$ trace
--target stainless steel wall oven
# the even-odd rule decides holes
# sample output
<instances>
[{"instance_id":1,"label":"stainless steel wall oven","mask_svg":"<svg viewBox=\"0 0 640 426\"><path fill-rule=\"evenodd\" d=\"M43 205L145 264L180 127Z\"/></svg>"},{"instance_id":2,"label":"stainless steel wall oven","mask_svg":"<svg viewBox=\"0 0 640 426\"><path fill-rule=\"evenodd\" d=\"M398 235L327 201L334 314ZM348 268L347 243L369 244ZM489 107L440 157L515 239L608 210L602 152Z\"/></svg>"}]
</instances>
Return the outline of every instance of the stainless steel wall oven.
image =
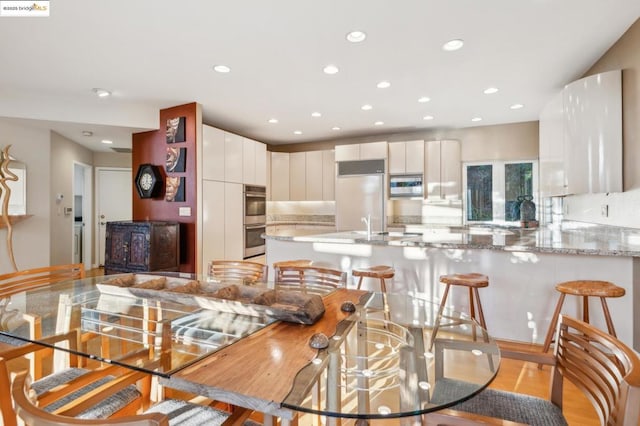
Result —
<instances>
[{"instance_id":1,"label":"stainless steel wall oven","mask_svg":"<svg viewBox=\"0 0 640 426\"><path fill-rule=\"evenodd\" d=\"M262 186L244 185L244 259L265 254L265 243L262 234L266 232L266 187Z\"/></svg>"}]
</instances>

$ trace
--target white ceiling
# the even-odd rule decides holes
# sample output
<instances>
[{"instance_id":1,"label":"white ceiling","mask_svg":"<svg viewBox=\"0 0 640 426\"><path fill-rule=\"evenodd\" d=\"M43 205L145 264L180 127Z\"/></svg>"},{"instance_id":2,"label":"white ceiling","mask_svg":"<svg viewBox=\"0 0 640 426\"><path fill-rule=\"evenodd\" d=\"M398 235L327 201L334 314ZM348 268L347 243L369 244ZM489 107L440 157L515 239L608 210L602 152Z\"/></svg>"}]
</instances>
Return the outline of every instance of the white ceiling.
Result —
<instances>
[{"instance_id":1,"label":"white ceiling","mask_svg":"<svg viewBox=\"0 0 640 426\"><path fill-rule=\"evenodd\" d=\"M109 149L98 140L112 138L115 147L130 147L130 133L158 127L158 109L196 101L202 105L204 122L270 144L304 142L435 128L455 128L537 120L541 107L565 84L579 77L640 17L640 0L239 0L141 1L119 0L51 0L49 18L0 18L0 117L39 119L39 123L95 150ZM457 52L443 52L442 43L455 38L465 39L465 46ZM366 41L356 44L346 42L345 35L352 30L366 31ZM98 99L91 90L97 86L114 92L110 98ZM327 76L322 70L326 64L337 64L341 72ZM211 69L216 64L228 65L232 72L220 75ZM391 82L391 88L380 89L375 86L381 79ZM501 90L488 96L482 91L493 85ZM514 102L526 105L517 111L509 108ZM420 96L431 97L430 103L417 103ZM93 137L82 137L82 129L94 132ZM361 111L362 104L372 104L373 110ZM315 110L323 115L317 119L310 115ZM269 118L278 118L278 124L267 123ZM483 117L481 122L471 122L472 117ZM435 116L431 121L422 120L425 115Z\"/></svg>"}]
</instances>

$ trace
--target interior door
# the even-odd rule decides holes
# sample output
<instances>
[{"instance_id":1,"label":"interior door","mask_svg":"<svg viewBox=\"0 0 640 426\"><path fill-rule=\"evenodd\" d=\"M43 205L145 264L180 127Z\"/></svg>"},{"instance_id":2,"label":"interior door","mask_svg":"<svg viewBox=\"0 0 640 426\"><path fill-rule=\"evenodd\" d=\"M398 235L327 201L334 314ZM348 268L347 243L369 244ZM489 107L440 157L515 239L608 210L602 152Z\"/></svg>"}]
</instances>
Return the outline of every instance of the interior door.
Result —
<instances>
[{"instance_id":1,"label":"interior door","mask_svg":"<svg viewBox=\"0 0 640 426\"><path fill-rule=\"evenodd\" d=\"M106 223L110 221L132 220L132 174L131 169L106 169L97 169L97 203L96 207L98 244L97 245L99 266L103 266L105 261Z\"/></svg>"}]
</instances>

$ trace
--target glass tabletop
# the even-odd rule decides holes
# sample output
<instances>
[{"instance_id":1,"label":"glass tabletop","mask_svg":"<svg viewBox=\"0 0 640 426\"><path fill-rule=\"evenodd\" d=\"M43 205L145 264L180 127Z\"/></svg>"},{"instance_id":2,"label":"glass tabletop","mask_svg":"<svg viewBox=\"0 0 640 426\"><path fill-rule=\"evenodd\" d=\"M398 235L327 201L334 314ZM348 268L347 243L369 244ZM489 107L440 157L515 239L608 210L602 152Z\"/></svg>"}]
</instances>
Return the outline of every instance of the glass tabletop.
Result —
<instances>
[{"instance_id":1,"label":"glass tabletop","mask_svg":"<svg viewBox=\"0 0 640 426\"><path fill-rule=\"evenodd\" d=\"M301 323L287 328L288 338L295 337L308 348L307 335L311 336L318 329L328 330L328 347L312 351L310 356L295 354L304 360L281 397L264 397L286 409L335 417L376 419L411 416L443 408L470 397L488 385L496 375L500 360L497 344L476 322L464 315L447 309L438 318L438 306L422 294L369 293L355 290L350 291L354 312L349 313L334 294L322 299L327 311L305 326L306 317L285 312L285 316L275 308L246 303L242 294L249 292L255 299L269 296L269 291L283 291L271 282L254 285L214 281L180 274L135 274L135 282L125 286L120 280L131 280L131 273L77 280L19 293L0 299L0 334L45 345L46 337L76 331L80 343L75 349L56 347L86 357L148 372L170 380L176 373L197 368L203 363L216 363L212 354L258 338L257 332L278 323L282 318ZM235 285L238 301L222 300L189 292L194 285L213 291L225 291ZM273 334L259 334L270 345ZM279 380L272 370L268 377ZM436 322L440 324L437 333L433 333ZM225 392L217 387L214 392Z\"/></svg>"},{"instance_id":2,"label":"glass tabletop","mask_svg":"<svg viewBox=\"0 0 640 426\"><path fill-rule=\"evenodd\" d=\"M327 349L319 352L317 357L299 373L293 388L281 405L299 411L335 417L375 419L407 417L441 409L466 399L485 388L497 374L500 358L498 345L478 324L466 315L447 309L443 312L437 334L433 335L434 325L438 319L438 305L428 300L421 294L390 294L374 293L347 319L342 322Z\"/></svg>"},{"instance_id":3,"label":"glass tabletop","mask_svg":"<svg viewBox=\"0 0 640 426\"><path fill-rule=\"evenodd\" d=\"M55 348L72 352L78 355L166 377L211 353L260 329L277 320L253 309L225 309L225 305L210 305L208 300L181 293L159 291L152 288L133 288L119 287L108 283L131 274L89 278L56 284L30 291L21 292L0 300L0 334L35 343L47 345L46 338L75 330L82 344L74 348L59 345ZM161 279L169 286L177 287L194 281L190 278L138 274L137 278L143 283ZM35 333L30 323L39 328Z\"/></svg>"}]
</instances>

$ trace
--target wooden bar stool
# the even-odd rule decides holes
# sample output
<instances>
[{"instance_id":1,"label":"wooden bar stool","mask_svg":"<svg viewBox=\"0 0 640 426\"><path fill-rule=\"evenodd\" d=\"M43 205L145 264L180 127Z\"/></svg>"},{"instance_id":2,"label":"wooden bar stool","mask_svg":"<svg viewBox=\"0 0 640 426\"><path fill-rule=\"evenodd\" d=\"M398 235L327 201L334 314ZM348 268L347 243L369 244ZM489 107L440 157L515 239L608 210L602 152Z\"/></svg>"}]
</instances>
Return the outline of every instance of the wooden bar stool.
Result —
<instances>
[{"instance_id":1,"label":"wooden bar stool","mask_svg":"<svg viewBox=\"0 0 640 426\"><path fill-rule=\"evenodd\" d=\"M386 320L390 320L390 312L386 292L387 292L385 279L390 279L394 277L395 271L392 267L384 265L373 266L360 268L356 268L352 270L352 276L359 277L357 287L358 291L361 287L364 277L378 279L380 284L380 290L382 294L384 315Z\"/></svg>"},{"instance_id":2,"label":"wooden bar stool","mask_svg":"<svg viewBox=\"0 0 640 426\"><path fill-rule=\"evenodd\" d=\"M383 265L378 265L369 267L358 268L352 269L352 276L360 278L357 285L357 289L360 289L364 278L366 277L369 278L379 279L380 285L380 291L386 294L386 286L385 279L390 279L394 277L395 272L393 268L389 266Z\"/></svg>"},{"instance_id":3,"label":"wooden bar stool","mask_svg":"<svg viewBox=\"0 0 640 426\"><path fill-rule=\"evenodd\" d=\"M468 287L469 293L470 317L480 323L484 331L485 339L489 339L486 333L487 328L479 296L478 288L488 287L489 283L488 276L478 273L465 273L463 274L453 274L440 276L440 282L446 285L438 311L430 341L429 350L431 350L434 340L439 328L443 326L455 325L461 322L456 320L446 324L441 324L443 313L446 303L449 291L451 286L461 286Z\"/></svg>"},{"instance_id":4,"label":"wooden bar stool","mask_svg":"<svg viewBox=\"0 0 640 426\"><path fill-rule=\"evenodd\" d=\"M589 323L589 314L588 297L599 297L601 301L604 317L607 325L608 333L617 338L606 300L607 297L621 297L625 295L624 289L610 282L594 280L576 280L564 282L557 284L555 288L560 294L544 343L543 352L547 352L549 348L554 335L558 318L566 295L583 296L583 321Z\"/></svg>"},{"instance_id":5,"label":"wooden bar stool","mask_svg":"<svg viewBox=\"0 0 640 426\"><path fill-rule=\"evenodd\" d=\"M287 260L275 262L273 264L274 271L277 271L282 267L287 267L291 266L296 267L309 267L312 265L312 261L307 259L297 259L293 260ZM275 280L276 284L280 280L281 276L276 272ZM299 274L302 276L302 273Z\"/></svg>"}]
</instances>

